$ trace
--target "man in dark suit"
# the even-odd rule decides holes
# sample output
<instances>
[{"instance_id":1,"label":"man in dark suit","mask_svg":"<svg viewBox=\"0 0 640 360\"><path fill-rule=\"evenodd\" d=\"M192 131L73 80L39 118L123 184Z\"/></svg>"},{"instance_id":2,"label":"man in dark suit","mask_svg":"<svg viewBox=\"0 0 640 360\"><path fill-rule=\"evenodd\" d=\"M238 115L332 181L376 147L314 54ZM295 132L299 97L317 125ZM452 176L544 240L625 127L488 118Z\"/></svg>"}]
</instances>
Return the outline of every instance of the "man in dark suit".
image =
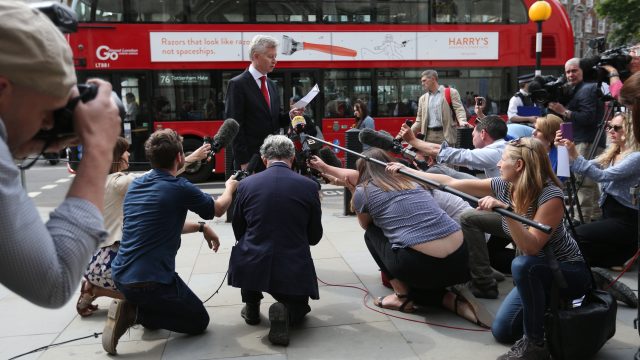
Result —
<instances>
[{"instance_id":1,"label":"man in dark suit","mask_svg":"<svg viewBox=\"0 0 640 360\"><path fill-rule=\"evenodd\" d=\"M229 266L229 284L241 289L242 300L245 304L240 314L248 325L257 325L260 321L259 307L263 291L271 294L276 301L269 309L270 330L269 339L273 344L287 346L289 342L289 325L300 322L310 310L308 298L319 299L317 280L309 245L316 245L322 237L321 208L317 183L291 170L295 150L292 141L283 135L268 136L259 150L266 170L242 180L238 188L235 208L232 224L237 243L232 249Z\"/></svg>"},{"instance_id":2,"label":"man in dark suit","mask_svg":"<svg viewBox=\"0 0 640 360\"><path fill-rule=\"evenodd\" d=\"M279 129L287 127L293 115L301 115L302 111L296 109L289 113L282 112L279 93L273 81L267 78L268 73L272 72L277 62L276 58L278 41L270 36L257 35L250 41L250 54L251 64L246 71L230 80L227 89L225 109L225 118L234 118L241 126L232 144L235 167L245 170L249 161L254 154L258 154L259 147L268 135L278 133ZM256 172L265 169L260 167Z\"/></svg>"}]
</instances>

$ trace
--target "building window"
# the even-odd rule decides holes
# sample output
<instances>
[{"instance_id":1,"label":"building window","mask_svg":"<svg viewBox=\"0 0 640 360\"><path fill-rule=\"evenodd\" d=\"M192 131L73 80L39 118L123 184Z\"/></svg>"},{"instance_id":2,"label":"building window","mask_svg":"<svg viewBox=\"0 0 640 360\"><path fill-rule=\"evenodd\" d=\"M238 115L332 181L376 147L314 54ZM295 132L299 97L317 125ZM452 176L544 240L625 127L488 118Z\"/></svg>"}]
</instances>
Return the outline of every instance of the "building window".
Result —
<instances>
[{"instance_id":1,"label":"building window","mask_svg":"<svg viewBox=\"0 0 640 360\"><path fill-rule=\"evenodd\" d=\"M598 30L597 28L598 34L605 34L606 24L606 19L599 19L598 22Z\"/></svg>"},{"instance_id":2,"label":"building window","mask_svg":"<svg viewBox=\"0 0 640 360\"><path fill-rule=\"evenodd\" d=\"M594 4L593 0L588 0L586 1L586 5L588 8L592 8Z\"/></svg>"},{"instance_id":3,"label":"building window","mask_svg":"<svg viewBox=\"0 0 640 360\"><path fill-rule=\"evenodd\" d=\"M591 15L587 15L586 20L585 18L584 31L586 33L591 33L592 31L592 26L593 20Z\"/></svg>"},{"instance_id":4,"label":"building window","mask_svg":"<svg viewBox=\"0 0 640 360\"><path fill-rule=\"evenodd\" d=\"M581 4L581 0L573 0L573 5L577 5Z\"/></svg>"}]
</instances>

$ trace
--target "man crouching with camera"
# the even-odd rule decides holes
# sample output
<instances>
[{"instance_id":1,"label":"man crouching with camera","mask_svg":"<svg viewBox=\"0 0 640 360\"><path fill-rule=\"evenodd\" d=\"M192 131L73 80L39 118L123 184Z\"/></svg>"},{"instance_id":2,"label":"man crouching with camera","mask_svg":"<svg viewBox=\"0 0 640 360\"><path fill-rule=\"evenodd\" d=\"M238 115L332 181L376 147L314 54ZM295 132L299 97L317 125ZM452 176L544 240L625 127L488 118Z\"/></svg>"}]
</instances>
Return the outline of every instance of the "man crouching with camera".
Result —
<instances>
[{"instance_id":1,"label":"man crouching with camera","mask_svg":"<svg viewBox=\"0 0 640 360\"><path fill-rule=\"evenodd\" d=\"M39 130L52 128L54 124L54 110L64 107L70 99L78 95L71 51L64 37L46 16L19 1L0 0L0 104L0 283L26 299L38 305L52 308L63 306L73 294L78 285L88 260L105 236L102 212L106 177L112 161L110 155L121 129L118 109L111 99L111 84L98 80L91 81L99 88L95 99L85 103L79 102L73 113L75 135L85 149L84 157L63 203L50 214L50 220L45 224L41 219L38 211L21 185L19 171L13 159L42 152L46 144L43 140L33 139ZM49 151L57 151L69 144L69 139L61 139L49 145Z\"/></svg>"}]
</instances>

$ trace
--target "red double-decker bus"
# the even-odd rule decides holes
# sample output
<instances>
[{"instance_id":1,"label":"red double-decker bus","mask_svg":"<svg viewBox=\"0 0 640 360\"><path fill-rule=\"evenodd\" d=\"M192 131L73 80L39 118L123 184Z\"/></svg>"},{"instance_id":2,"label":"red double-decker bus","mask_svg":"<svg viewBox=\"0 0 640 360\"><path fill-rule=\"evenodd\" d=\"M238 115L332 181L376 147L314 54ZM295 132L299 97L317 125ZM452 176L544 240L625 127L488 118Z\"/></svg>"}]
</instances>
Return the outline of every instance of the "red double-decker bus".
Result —
<instances>
[{"instance_id":1,"label":"red double-decker bus","mask_svg":"<svg viewBox=\"0 0 640 360\"><path fill-rule=\"evenodd\" d=\"M276 70L270 76L278 85L283 108L287 110L291 96L305 94L317 83L321 92L308 107L309 115L320 125L325 139L344 145L344 133L354 123L352 108L356 98L368 103L377 128L396 133L402 121L415 117L418 99L421 94L420 73L426 69L437 69L441 83L457 88L466 106L472 110L474 94L488 98L488 113L504 114L510 97L516 92L518 74L533 72L535 62L535 25L528 21L527 11L533 0L165 0L75 0L73 4L80 21L79 30L69 37L80 82L94 76L110 81L123 98L129 93L135 97L132 113L125 119L132 143L132 162L144 161L142 145L153 129L174 128L184 137L185 152L191 151L201 144L204 136L213 136L223 121L225 96L228 81L249 67L248 43L255 34L271 35L281 41ZM573 35L567 14L557 1L548 1L552 7L552 16L544 25L542 60L544 73L557 73L566 60L573 56ZM185 175L193 181L204 181L213 170L220 174L226 170L222 151L212 164L190 168Z\"/></svg>"}]
</instances>

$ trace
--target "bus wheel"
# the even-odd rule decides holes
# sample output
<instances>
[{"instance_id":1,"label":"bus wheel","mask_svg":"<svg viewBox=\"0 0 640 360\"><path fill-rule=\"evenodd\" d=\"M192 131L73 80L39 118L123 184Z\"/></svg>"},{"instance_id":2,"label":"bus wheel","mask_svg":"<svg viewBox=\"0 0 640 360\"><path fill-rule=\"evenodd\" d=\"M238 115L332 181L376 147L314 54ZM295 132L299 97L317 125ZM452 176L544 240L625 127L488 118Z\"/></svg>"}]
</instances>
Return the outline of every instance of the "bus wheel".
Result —
<instances>
[{"instance_id":1,"label":"bus wheel","mask_svg":"<svg viewBox=\"0 0 640 360\"><path fill-rule=\"evenodd\" d=\"M193 183L198 183L203 182L209 179L215 166L215 158L212 158L210 162L204 164L199 161L189 165L181 175ZM204 142L201 140L190 138L185 138L183 144L185 156L187 156L200 147Z\"/></svg>"}]
</instances>

